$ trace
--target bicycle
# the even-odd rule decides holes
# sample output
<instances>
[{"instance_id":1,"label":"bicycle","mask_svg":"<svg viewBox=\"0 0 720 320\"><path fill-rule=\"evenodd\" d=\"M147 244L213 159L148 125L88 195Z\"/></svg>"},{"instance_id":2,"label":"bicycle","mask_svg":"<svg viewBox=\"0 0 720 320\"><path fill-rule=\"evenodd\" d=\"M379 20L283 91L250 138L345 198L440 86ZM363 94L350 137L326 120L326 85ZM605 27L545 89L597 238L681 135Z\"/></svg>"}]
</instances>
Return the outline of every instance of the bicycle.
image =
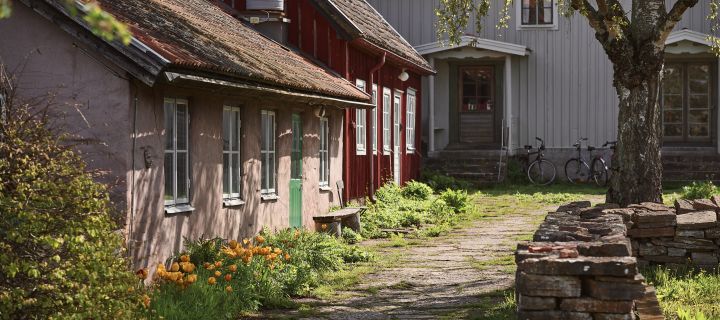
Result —
<instances>
[{"instance_id":1,"label":"bicycle","mask_svg":"<svg viewBox=\"0 0 720 320\"><path fill-rule=\"evenodd\" d=\"M533 146L531 145L526 145L525 148L527 151L527 160L529 161L531 155L537 154L536 159L529 164L527 168L527 176L531 183L538 185L548 185L554 182L556 178L556 166L551 162L544 159L545 143L541 138L537 137L535 138L541 144L537 152L532 152Z\"/></svg>"},{"instance_id":2,"label":"bicycle","mask_svg":"<svg viewBox=\"0 0 720 320\"><path fill-rule=\"evenodd\" d=\"M608 180L609 182L610 169L601 154L594 156L590 167L592 176L597 185L602 186L607 186ZM602 145L602 149L608 147L612 150L615 150L617 141L607 141Z\"/></svg>"}]
</instances>

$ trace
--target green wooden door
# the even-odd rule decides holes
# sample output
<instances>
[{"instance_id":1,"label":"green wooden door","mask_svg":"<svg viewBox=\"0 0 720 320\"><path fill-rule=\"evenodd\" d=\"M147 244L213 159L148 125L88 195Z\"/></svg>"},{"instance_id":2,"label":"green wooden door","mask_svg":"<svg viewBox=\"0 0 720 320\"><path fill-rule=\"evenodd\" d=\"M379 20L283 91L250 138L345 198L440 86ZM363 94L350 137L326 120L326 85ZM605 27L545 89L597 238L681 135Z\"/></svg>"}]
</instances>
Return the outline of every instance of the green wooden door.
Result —
<instances>
[{"instance_id":1,"label":"green wooden door","mask_svg":"<svg viewBox=\"0 0 720 320\"><path fill-rule=\"evenodd\" d=\"M294 113L292 116L292 139L291 162L290 196L290 227L302 227L302 140L302 122L299 114Z\"/></svg>"}]
</instances>

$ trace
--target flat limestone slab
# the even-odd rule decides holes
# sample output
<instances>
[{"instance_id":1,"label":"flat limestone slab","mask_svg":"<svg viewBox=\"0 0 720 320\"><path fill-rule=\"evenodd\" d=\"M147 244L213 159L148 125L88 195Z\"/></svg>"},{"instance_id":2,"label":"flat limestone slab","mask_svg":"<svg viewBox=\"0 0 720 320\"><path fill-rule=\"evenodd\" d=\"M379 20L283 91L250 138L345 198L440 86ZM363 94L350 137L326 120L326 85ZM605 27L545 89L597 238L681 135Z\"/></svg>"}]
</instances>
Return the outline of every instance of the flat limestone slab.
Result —
<instances>
[{"instance_id":1,"label":"flat limestone slab","mask_svg":"<svg viewBox=\"0 0 720 320\"><path fill-rule=\"evenodd\" d=\"M699 211L685 214L677 216L677 229L701 229L712 228L717 225L717 213L714 211Z\"/></svg>"},{"instance_id":2,"label":"flat limestone slab","mask_svg":"<svg viewBox=\"0 0 720 320\"><path fill-rule=\"evenodd\" d=\"M547 257L538 259L532 258L524 260L518 264L518 270L531 274L562 275L587 275L602 276L633 277L638 273L636 257L583 257L567 259L560 259Z\"/></svg>"}]
</instances>

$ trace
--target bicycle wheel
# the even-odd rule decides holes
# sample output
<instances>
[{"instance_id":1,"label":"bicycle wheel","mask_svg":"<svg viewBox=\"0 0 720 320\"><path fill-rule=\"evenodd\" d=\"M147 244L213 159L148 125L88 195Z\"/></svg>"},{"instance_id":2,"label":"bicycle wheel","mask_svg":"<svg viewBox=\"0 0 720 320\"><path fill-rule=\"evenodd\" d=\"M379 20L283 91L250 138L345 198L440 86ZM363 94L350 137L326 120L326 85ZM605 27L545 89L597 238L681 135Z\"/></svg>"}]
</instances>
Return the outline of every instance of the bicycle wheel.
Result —
<instances>
[{"instance_id":1,"label":"bicycle wheel","mask_svg":"<svg viewBox=\"0 0 720 320\"><path fill-rule=\"evenodd\" d=\"M594 159L591 166L593 175L593 179L597 185L603 187L607 185L609 178L608 168L607 167L604 160L600 159Z\"/></svg>"},{"instance_id":2,"label":"bicycle wheel","mask_svg":"<svg viewBox=\"0 0 720 320\"><path fill-rule=\"evenodd\" d=\"M548 185L555 181L556 175L556 169L555 165L551 162L543 159L534 161L528 168L527 174L529 179L533 184L540 185Z\"/></svg>"},{"instance_id":3,"label":"bicycle wheel","mask_svg":"<svg viewBox=\"0 0 720 320\"><path fill-rule=\"evenodd\" d=\"M579 159L575 158L567 161L565 165L565 175L569 182L574 184L579 183L584 183L589 181L590 175L590 169L588 165L583 160L582 163Z\"/></svg>"}]
</instances>

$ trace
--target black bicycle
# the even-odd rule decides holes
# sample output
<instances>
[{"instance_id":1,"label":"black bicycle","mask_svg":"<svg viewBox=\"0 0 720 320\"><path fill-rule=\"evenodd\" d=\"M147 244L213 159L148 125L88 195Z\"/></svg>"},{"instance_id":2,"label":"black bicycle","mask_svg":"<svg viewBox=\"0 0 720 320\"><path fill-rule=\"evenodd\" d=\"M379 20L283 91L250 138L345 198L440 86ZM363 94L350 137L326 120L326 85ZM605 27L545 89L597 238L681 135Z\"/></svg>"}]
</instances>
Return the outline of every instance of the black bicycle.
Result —
<instances>
[{"instance_id":1,"label":"black bicycle","mask_svg":"<svg viewBox=\"0 0 720 320\"><path fill-rule=\"evenodd\" d=\"M594 181L598 186L606 186L609 179L609 170L605 161L602 157L602 155L592 155L596 148L588 145L587 149L592 160L589 166L582 153L582 142L589 140L586 138L579 138L573 146L576 147L578 155L576 158L572 158L567 161L565 165L565 172L567 180L573 184L590 182L590 180ZM607 142L602 146L604 147L616 143L614 142Z\"/></svg>"},{"instance_id":2,"label":"black bicycle","mask_svg":"<svg viewBox=\"0 0 720 320\"><path fill-rule=\"evenodd\" d=\"M540 137L536 137L536 140L540 142L540 146L536 152L532 152L533 146L531 145L526 145L525 148L527 151L527 160L529 161L531 155L537 155L536 159L530 163L527 168L527 176L531 183L538 185L548 185L554 182L556 178L556 166L551 162L544 159L545 143Z\"/></svg>"}]
</instances>

